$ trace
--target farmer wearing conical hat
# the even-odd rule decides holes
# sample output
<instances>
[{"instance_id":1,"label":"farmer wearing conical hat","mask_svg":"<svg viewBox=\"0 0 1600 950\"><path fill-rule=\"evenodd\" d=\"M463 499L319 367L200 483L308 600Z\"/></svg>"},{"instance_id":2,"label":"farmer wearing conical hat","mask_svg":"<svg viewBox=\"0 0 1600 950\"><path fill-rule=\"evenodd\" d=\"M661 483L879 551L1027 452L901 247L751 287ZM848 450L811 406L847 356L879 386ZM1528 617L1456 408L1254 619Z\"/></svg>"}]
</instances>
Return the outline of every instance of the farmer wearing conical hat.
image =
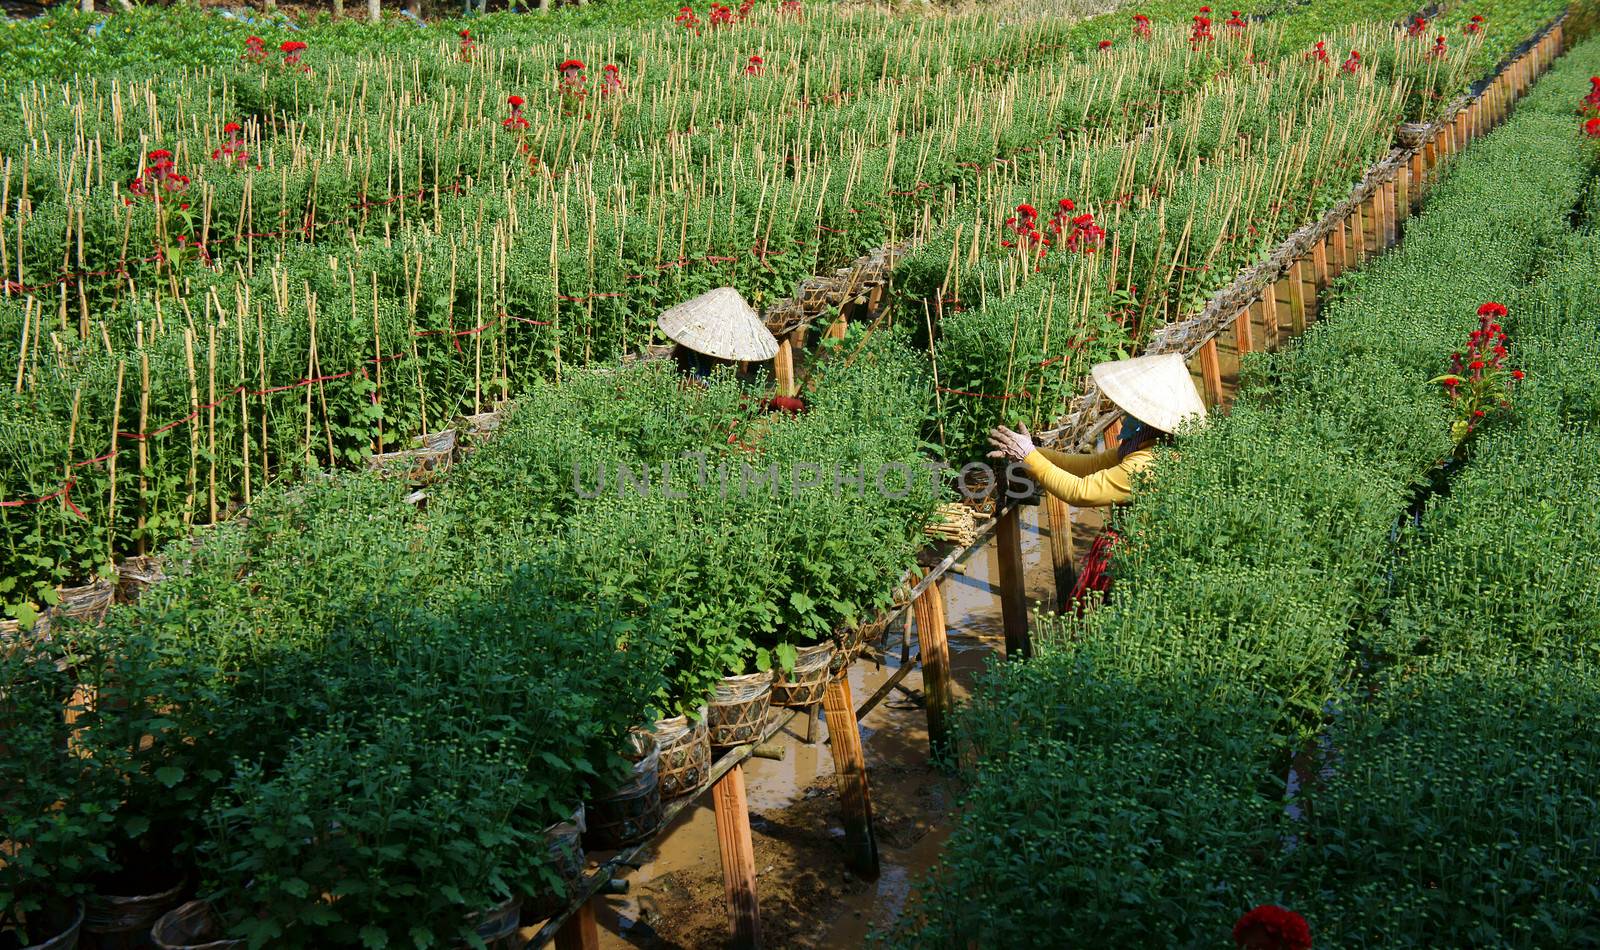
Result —
<instances>
[{"instance_id":1,"label":"farmer wearing conical hat","mask_svg":"<svg viewBox=\"0 0 1600 950\"><path fill-rule=\"evenodd\" d=\"M685 374L700 378L707 378L717 366L771 360L778 354L778 342L755 311L734 288L723 287L706 293L669 309L658 318L658 325L665 335L676 343L672 355Z\"/></svg>"},{"instance_id":2,"label":"farmer wearing conical hat","mask_svg":"<svg viewBox=\"0 0 1600 950\"><path fill-rule=\"evenodd\" d=\"M1181 354L1163 354L1102 363L1092 367L1092 376L1103 394L1124 412L1117 446L1097 453L1069 454L1035 446L1024 424L1015 432L1002 425L990 432L991 456L1021 462L1045 491L1077 507L1103 507L1130 501L1135 475L1154 464L1154 446L1165 441L1184 423L1203 421L1207 412ZM1109 587L1108 554L1117 537L1109 530L1098 537L1084 561L1071 597L1081 611L1084 596L1091 590L1103 592Z\"/></svg>"}]
</instances>

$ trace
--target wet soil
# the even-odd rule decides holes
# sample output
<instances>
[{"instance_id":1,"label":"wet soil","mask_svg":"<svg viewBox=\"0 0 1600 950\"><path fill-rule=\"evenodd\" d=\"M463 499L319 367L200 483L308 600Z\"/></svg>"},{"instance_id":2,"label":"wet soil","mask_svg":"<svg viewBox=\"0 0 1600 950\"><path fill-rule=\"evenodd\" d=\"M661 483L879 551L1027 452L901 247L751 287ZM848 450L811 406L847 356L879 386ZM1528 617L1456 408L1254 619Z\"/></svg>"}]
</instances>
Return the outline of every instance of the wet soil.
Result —
<instances>
[{"instance_id":1,"label":"wet soil","mask_svg":"<svg viewBox=\"0 0 1600 950\"><path fill-rule=\"evenodd\" d=\"M746 773L763 941L767 948L862 947L870 933L892 927L906 906L917 879L933 865L948 834L961 792L959 777L930 763L920 670L912 670L894 692L860 722L882 871L876 881L861 880L846 869L838 800L825 720L818 723L815 744L805 744L805 717L798 717L772 740L786 747L784 760L750 759ZM629 876L629 893L602 898L598 914L602 950L723 947L727 944L728 920L711 800L707 796L680 815L645 855L649 861ZM969 560L965 575L951 574L944 585L954 687L958 701L967 695L975 674L1004 647L1000 604L990 584L998 575L998 558L992 545ZM1022 545L1028 598L1054 604L1048 529L1040 530L1041 508L1024 509ZM896 623L886 638L888 652L881 667L861 661L850 672L851 691L858 706L899 668L903 625ZM1093 538L1078 531L1073 546L1080 560ZM1096 512L1073 512L1077 524L1099 524Z\"/></svg>"}]
</instances>

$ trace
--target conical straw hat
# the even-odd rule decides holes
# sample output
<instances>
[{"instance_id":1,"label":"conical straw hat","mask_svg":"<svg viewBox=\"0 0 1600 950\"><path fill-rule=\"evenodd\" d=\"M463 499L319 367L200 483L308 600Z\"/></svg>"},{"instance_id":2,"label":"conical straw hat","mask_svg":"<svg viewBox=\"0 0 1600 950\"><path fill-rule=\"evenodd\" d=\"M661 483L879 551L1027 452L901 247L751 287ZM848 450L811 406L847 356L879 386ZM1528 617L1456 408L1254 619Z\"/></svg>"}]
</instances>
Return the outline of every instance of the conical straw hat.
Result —
<instances>
[{"instance_id":1,"label":"conical straw hat","mask_svg":"<svg viewBox=\"0 0 1600 950\"><path fill-rule=\"evenodd\" d=\"M706 293L668 309L658 319L659 328L673 341L697 352L720 359L735 361L763 361L773 359L778 353L778 342L756 313L734 288L724 287Z\"/></svg>"},{"instance_id":2,"label":"conical straw hat","mask_svg":"<svg viewBox=\"0 0 1600 950\"><path fill-rule=\"evenodd\" d=\"M1181 353L1168 353L1100 363L1091 368L1092 377L1106 396L1120 408L1147 425L1166 432L1176 431L1185 421L1202 421L1206 415L1206 409Z\"/></svg>"}]
</instances>

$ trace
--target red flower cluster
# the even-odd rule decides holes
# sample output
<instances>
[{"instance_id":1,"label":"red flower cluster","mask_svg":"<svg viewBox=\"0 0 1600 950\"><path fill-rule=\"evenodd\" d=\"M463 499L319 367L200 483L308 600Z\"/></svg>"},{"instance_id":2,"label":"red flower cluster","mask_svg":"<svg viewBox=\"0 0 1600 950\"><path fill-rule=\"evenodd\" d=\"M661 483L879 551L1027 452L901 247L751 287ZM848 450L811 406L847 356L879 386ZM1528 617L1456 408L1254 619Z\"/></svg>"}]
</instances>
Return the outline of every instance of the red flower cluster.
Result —
<instances>
[{"instance_id":1,"label":"red flower cluster","mask_svg":"<svg viewBox=\"0 0 1600 950\"><path fill-rule=\"evenodd\" d=\"M584 65L582 61L575 59L567 59L559 65L558 70L561 75L558 85L558 90L569 114L579 108L587 95L587 77L583 75Z\"/></svg>"},{"instance_id":2,"label":"red flower cluster","mask_svg":"<svg viewBox=\"0 0 1600 950\"><path fill-rule=\"evenodd\" d=\"M1133 14L1133 33L1136 38L1143 39L1147 39L1151 38L1152 34L1151 22L1148 16L1141 14Z\"/></svg>"},{"instance_id":3,"label":"red flower cluster","mask_svg":"<svg viewBox=\"0 0 1600 950\"><path fill-rule=\"evenodd\" d=\"M524 103L523 98L517 95L510 95L507 100L510 111L510 116L503 120L502 125L507 128L522 130L528 129L530 122L521 114Z\"/></svg>"},{"instance_id":4,"label":"red flower cluster","mask_svg":"<svg viewBox=\"0 0 1600 950\"><path fill-rule=\"evenodd\" d=\"M172 153L164 148L147 153L144 170L128 186L129 192L135 196L148 199L159 204L164 197L184 194L190 187L190 178L177 172ZM124 204L133 204L132 199L124 198Z\"/></svg>"},{"instance_id":5,"label":"red flower cluster","mask_svg":"<svg viewBox=\"0 0 1600 950\"><path fill-rule=\"evenodd\" d=\"M1110 39L1104 39L1098 42L1098 50L1105 51L1111 49L1113 44Z\"/></svg>"},{"instance_id":6,"label":"red flower cluster","mask_svg":"<svg viewBox=\"0 0 1600 950\"><path fill-rule=\"evenodd\" d=\"M1238 33L1244 31L1247 25L1243 19L1241 11L1233 9L1230 13L1230 19L1224 24L1231 32Z\"/></svg>"},{"instance_id":7,"label":"red flower cluster","mask_svg":"<svg viewBox=\"0 0 1600 950\"><path fill-rule=\"evenodd\" d=\"M1349 56L1346 61L1342 64L1341 68L1344 72L1353 74L1359 71L1361 62L1360 53L1355 50L1351 50Z\"/></svg>"},{"instance_id":8,"label":"red flower cluster","mask_svg":"<svg viewBox=\"0 0 1600 950\"><path fill-rule=\"evenodd\" d=\"M1584 134L1590 138L1600 139L1600 116L1586 120L1584 127Z\"/></svg>"},{"instance_id":9,"label":"red flower cluster","mask_svg":"<svg viewBox=\"0 0 1600 950\"><path fill-rule=\"evenodd\" d=\"M682 26L689 31L699 33L700 20L693 11L691 6L683 6L676 17L674 18L674 22Z\"/></svg>"},{"instance_id":10,"label":"red flower cluster","mask_svg":"<svg viewBox=\"0 0 1600 950\"><path fill-rule=\"evenodd\" d=\"M1274 905L1261 905L1242 915L1235 924L1232 935L1236 945L1244 950L1311 950L1312 942L1309 926L1303 917L1297 913Z\"/></svg>"},{"instance_id":11,"label":"red flower cluster","mask_svg":"<svg viewBox=\"0 0 1600 950\"><path fill-rule=\"evenodd\" d=\"M807 407L803 399L797 397L778 395L764 401L763 406L767 411L782 411L791 415L795 415L805 411Z\"/></svg>"},{"instance_id":12,"label":"red flower cluster","mask_svg":"<svg viewBox=\"0 0 1600 950\"><path fill-rule=\"evenodd\" d=\"M764 61L760 55L752 55L749 59L744 71L748 75L753 75L758 76L763 74L764 70Z\"/></svg>"},{"instance_id":13,"label":"red flower cluster","mask_svg":"<svg viewBox=\"0 0 1600 950\"><path fill-rule=\"evenodd\" d=\"M1432 59L1443 59L1447 54L1447 49L1446 38L1442 35L1438 35L1434 45L1430 50L1428 56Z\"/></svg>"},{"instance_id":14,"label":"red flower cluster","mask_svg":"<svg viewBox=\"0 0 1600 950\"><path fill-rule=\"evenodd\" d=\"M1010 248L1023 244L1030 247L1042 247L1048 245L1049 241L1038 229L1038 211L1032 205L1025 203L1017 206L1015 215L1005 221L1004 227L1019 237L1021 241L1002 240L1002 246Z\"/></svg>"},{"instance_id":15,"label":"red flower cluster","mask_svg":"<svg viewBox=\"0 0 1600 950\"><path fill-rule=\"evenodd\" d=\"M241 136L242 128L238 122L230 122L224 125L223 131L227 138L223 145L211 152L211 158L218 161L225 160L234 162L242 166L249 160L249 154L245 149L245 143Z\"/></svg>"},{"instance_id":16,"label":"red flower cluster","mask_svg":"<svg viewBox=\"0 0 1600 950\"><path fill-rule=\"evenodd\" d=\"M1595 76L1590 78L1591 88L1590 92L1586 95L1582 101L1582 111L1600 111L1600 76Z\"/></svg>"},{"instance_id":17,"label":"red flower cluster","mask_svg":"<svg viewBox=\"0 0 1600 950\"><path fill-rule=\"evenodd\" d=\"M1456 410L1457 420L1451 428L1458 447L1493 408L1508 408L1510 386L1524 378L1522 371L1505 367L1507 335L1498 321L1507 315L1507 307L1496 302L1486 302L1478 308L1479 327L1470 333L1467 351L1453 353L1451 373L1437 378L1449 395Z\"/></svg>"},{"instance_id":18,"label":"red flower cluster","mask_svg":"<svg viewBox=\"0 0 1600 950\"><path fill-rule=\"evenodd\" d=\"M245 42L246 50L241 56L244 61L254 64L264 63L268 56L264 45L265 41L260 36L249 36Z\"/></svg>"},{"instance_id":19,"label":"red flower cluster","mask_svg":"<svg viewBox=\"0 0 1600 950\"><path fill-rule=\"evenodd\" d=\"M1420 37L1427 31L1428 21L1425 16L1417 15L1409 25L1406 31L1406 36L1415 38Z\"/></svg>"},{"instance_id":20,"label":"red flower cluster","mask_svg":"<svg viewBox=\"0 0 1600 950\"><path fill-rule=\"evenodd\" d=\"M459 32L460 40L460 46L458 54L458 59L463 62L471 62L475 46L474 42L470 35L470 30L464 29Z\"/></svg>"},{"instance_id":21,"label":"red flower cluster","mask_svg":"<svg viewBox=\"0 0 1600 950\"><path fill-rule=\"evenodd\" d=\"M1064 245L1069 252L1093 253L1104 245L1106 232L1095 223L1093 215L1088 212L1071 219L1072 230L1068 235Z\"/></svg>"},{"instance_id":22,"label":"red flower cluster","mask_svg":"<svg viewBox=\"0 0 1600 950\"><path fill-rule=\"evenodd\" d=\"M1210 7L1201 7L1201 13L1192 18L1193 22L1190 39L1191 47L1197 50L1203 43L1214 39L1211 29L1211 19L1204 14L1209 12Z\"/></svg>"},{"instance_id":23,"label":"red flower cluster","mask_svg":"<svg viewBox=\"0 0 1600 950\"><path fill-rule=\"evenodd\" d=\"M714 3L710 6L709 23L713 28L733 25L734 17L732 9L724 5Z\"/></svg>"},{"instance_id":24,"label":"red flower cluster","mask_svg":"<svg viewBox=\"0 0 1600 950\"><path fill-rule=\"evenodd\" d=\"M301 66L300 61L302 52L307 49L307 44L303 42L290 40L280 44L280 51L284 55L283 64L290 67L299 66L302 71L309 71L309 66Z\"/></svg>"},{"instance_id":25,"label":"red flower cluster","mask_svg":"<svg viewBox=\"0 0 1600 950\"><path fill-rule=\"evenodd\" d=\"M1329 62L1329 54L1327 50L1325 41L1319 39L1312 50L1305 55L1308 61L1319 64L1324 64Z\"/></svg>"},{"instance_id":26,"label":"red flower cluster","mask_svg":"<svg viewBox=\"0 0 1600 950\"><path fill-rule=\"evenodd\" d=\"M780 13L791 16L799 19L803 18L804 14L801 0L782 0L780 7Z\"/></svg>"},{"instance_id":27,"label":"red flower cluster","mask_svg":"<svg viewBox=\"0 0 1600 950\"><path fill-rule=\"evenodd\" d=\"M1473 34L1481 32L1485 18L1481 15L1473 15L1467 23L1463 25L1463 33L1468 34Z\"/></svg>"},{"instance_id":28,"label":"red flower cluster","mask_svg":"<svg viewBox=\"0 0 1600 950\"><path fill-rule=\"evenodd\" d=\"M619 67L614 64L606 64L603 68L603 75L600 86L600 93L603 98L623 91L623 84L620 78Z\"/></svg>"}]
</instances>

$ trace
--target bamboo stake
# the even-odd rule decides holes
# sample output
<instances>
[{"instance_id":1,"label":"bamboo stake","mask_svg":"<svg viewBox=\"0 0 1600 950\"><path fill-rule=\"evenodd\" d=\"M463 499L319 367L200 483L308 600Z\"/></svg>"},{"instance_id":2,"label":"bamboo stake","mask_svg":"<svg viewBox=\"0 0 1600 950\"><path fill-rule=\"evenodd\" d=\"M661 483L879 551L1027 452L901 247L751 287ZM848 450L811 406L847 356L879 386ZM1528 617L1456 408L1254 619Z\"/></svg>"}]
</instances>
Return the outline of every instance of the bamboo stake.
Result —
<instances>
[{"instance_id":1,"label":"bamboo stake","mask_svg":"<svg viewBox=\"0 0 1600 950\"><path fill-rule=\"evenodd\" d=\"M744 767L741 763L729 770L712 788L715 821L730 925L731 946L740 950L751 950L761 945L759 913L756 891L756 872L745 785Z\"/></svg>"},{"instance_id":2,"label":"bamboo stake","mask_svg":"<svg viewBox=\"0 0 1600 950\"><path fill-rule=\"evenodd\" d=\"M120 412L124 381L125 363L119 359L117 366L117 371L113 403L113 411L110 423L110 441L108 463L108 493L106 537L107 541L107 560L111 560L115 556L117 483L117 474L119 450L119 438Z\"/></svg>"}]
</instances>

